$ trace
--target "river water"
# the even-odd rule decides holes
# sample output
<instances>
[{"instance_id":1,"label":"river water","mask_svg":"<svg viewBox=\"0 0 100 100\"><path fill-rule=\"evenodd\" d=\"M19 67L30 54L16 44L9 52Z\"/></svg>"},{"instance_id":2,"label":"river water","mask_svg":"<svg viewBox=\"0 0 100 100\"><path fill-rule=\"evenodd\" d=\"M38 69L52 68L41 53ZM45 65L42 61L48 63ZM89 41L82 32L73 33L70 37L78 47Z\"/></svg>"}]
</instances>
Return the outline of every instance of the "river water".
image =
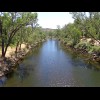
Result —
<instances>
[{"instance_id":1,"label":"river water","mask_svg":"<svg viewBox=\"0 0 100 100\"><path fill-rule=\"evenodd\" d=\"M16 67L15 71L8 76L2 77L0 81L1 86L6 87L99 87L100 85L100 71L95 69L95 66L100 66L100 65L90 64L92 63L88 63L83 59L85 58L79 57L80 56L76 53L74 53L70 52L62 46L60 45L59 41L53 39L49 39L40 45L36 48L30 53L26 56L24 60Z\"/></svg>"}]
</instances>

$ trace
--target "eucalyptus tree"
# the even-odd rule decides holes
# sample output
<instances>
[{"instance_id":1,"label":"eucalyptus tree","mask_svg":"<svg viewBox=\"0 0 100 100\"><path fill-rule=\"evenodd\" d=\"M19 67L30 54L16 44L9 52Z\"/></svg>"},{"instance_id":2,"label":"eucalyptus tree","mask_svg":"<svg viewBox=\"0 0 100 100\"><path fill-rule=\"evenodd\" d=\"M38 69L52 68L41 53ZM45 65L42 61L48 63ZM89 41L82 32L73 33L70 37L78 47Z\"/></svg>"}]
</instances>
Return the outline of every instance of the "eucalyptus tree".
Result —
<instances>
[{"instance_id":1,"label":"eucalyptus tree","mask_svg":"<svg viewBox=\"0 0 100 100\"><path fill-rule=\"evenodd\" d=\"M1 12L0 15L0 33L1 37L0 37L2 42L1 46L2 50L2 57L5 57L7 49L12 42L12 41L14 37L22 27L24 27L28 25L32 25L34 22L36 26L37 18L37 13L25 12Z\"/></svg>"},{"instance_id":2,"label":"eucalyptus tree","mask_svg":"<svg viewBox=\"0 0 100 100\"><path fill-rule=\"evenodd\" d=\"M100 41L100 27L99 29L100 25L100 12L73 12L69 13L73 15L71 16L76 20L73 22L77 24L74 26L78 26L81 30L83 34L83 36L92 38L97 41L98 41L98 38Z\"/></svg>"}]
</instances>

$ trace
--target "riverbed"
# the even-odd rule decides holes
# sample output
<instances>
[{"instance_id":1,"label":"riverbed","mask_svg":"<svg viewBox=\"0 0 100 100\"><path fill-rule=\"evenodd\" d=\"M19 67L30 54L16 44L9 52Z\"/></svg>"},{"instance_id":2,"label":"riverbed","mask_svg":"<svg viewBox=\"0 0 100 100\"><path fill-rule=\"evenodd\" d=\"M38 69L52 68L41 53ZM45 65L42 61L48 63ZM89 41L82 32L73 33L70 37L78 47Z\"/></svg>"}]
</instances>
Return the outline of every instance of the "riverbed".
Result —
<instances>
[{"instance_id":1,"label":"riverbed","mask_svg":"<svg viewBox=\"0 0 100 100\"><path fill-rule=\"evenodd\" d=\"M100 70L96 70L95 67L96 66L100 66L100 65L97 65L89 63L83 58L78 55L78 53L69 52L67 49L62 46L61 46L60 42L54 39L48 39L48 40L41 44L37 47L25 57L25 58L20 64L16 66L16 69L12 73L7 76L5 76L0 79L0 83L1 87L99 87L100 85Z\"/></svg>"}]
</instances>

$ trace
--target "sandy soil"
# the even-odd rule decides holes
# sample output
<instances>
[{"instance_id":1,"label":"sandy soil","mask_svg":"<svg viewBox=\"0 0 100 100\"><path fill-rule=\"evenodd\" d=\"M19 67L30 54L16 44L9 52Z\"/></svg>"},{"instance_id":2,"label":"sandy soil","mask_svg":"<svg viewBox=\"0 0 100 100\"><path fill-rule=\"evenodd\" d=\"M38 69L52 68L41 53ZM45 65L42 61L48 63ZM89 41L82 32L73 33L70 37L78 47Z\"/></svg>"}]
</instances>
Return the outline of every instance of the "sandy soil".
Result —
<instances>
[{"instance_id":1,"label":"sandy soil","mask_svg":"<svg viewBox=\"0 0 100 100\"><path fill-rule=\"evenodd\" d=\"M12 47L8 47L6 54L6 57L11 57L11 54L14 54L15 50L15 47L10 48ZM83 41L90 42L91 40L91 38L86 38L88 39L84 38L86 39L82 38L81 41ZM99 42L97 40L96 42L95 40L94 45L100 46ZM25 46L27 45L23 44L21 45L21 49L23 49L27 47ZM1 49L0 51L0 57L1 55ZM28 51L29 50L25 51L28 52Z\"/></svg>"},{"instance_id":2,"label":"sandy soil","mask_svg":"<svg viewBox=\"0 0 100 100\"><path fill-rule=\"evenodd\" d=\"M84 38L86 39L81 39L81 41L84 41L89 42L93 39L89 38ZM94 40L94 45L99 46L100 46L100 41L98 40L99 41Z\"/></svg>"},{"instance_id":3,"label":"sandy soil","mask_svg":"<svg viewBox=\"0 0 100 100\"><path fill-rule=\"evenodd\" d=\"M6 57L11 57L11 54L14 54L15 50L15 47L8 47L6 54ZM24 44L23 44L21 45L21 49L23 49L27 46ZM0 57L1 55L1 49L0 51Z\"/></svg>"}]
</instances>

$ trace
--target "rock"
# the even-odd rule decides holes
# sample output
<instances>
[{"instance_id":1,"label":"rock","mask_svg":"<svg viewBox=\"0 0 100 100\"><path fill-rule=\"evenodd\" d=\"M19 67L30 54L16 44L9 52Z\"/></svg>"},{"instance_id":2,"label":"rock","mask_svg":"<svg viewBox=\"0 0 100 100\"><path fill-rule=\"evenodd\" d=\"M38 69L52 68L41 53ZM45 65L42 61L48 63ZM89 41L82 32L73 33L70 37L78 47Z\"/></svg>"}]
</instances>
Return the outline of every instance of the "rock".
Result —
<instances>
[{"instance_id":1,"label":"rock","mask_svg":"<svg viewBox=\"0 0 100 100\"><path fill-rule=\"evenodd\" d=\"M25 56L25 54L22 54L22 56Z\"/></svg>"},{"instance_id":2,"label":"rock","mask_svg":"<svg viewBox=\"0 0 100 100\"><path fill-rule=\"evenodd\" d=\"M0 68L4 62L0 57Z\"/></svg>"},{"instance_id":3,"label":"rock","mask_svg":"<svg viewBox=\"0 0 100 100\"><path fill-rule=\"evenodd\" d=\"M0 77L4 75L4 74L1 70L0 73Z\"/></svg>"},{"instance_id":4,"label":"rock","mask_svg":"<svg viewBox=\"0 0 100 100\"><path fill-rule=\"evenodd\" d=\"M93 54L93 61L99 62L100 64L100 57L95 54Z\"/></svg>"},{"instance_id":5,"label":"rock","mask_svg":"<svg viewBox=\"0 0 100 100\"><path fill-rule=\"evenodd\" d=\"M94 59L97 59L98 57L99 56L94 56Z\"/></svg>"},{"instance_id":6,"label":"rock","mask_svg":"<svg viewBox=\"0 0 100 100\"><path fill-rule=\"evenodd\" d=\"M3 71L9 71L9 70L6 66L5 68L4 66Z\"/></svg>"},{"instance_id":7,"label":"rock","mask_svg":"<svg viewBox=\"0 0 100 100\"><path fill-rule=\"evenodd\" d=\"M0 67L0 71L2 71L2 67Z\"/></svg>"},{"instance_id":8,"label":"rock","mask_svg":"<svg viewBox=\"0 0 100 100\"><path fill-rule=\"evenodd\" d=\"M99 57L95 54L93 54L93 58L95 59Z\"/></svg>"},{"instance_id":9,"label":"rock","mask_svg":"<svg viewBox=\"0 0 100 100\"><path fill-rule=\"evenodd\" d=\"M96 58L96 61L100 63L100 58L98 58L100 57Z\"/></svg>"},{"instance_id":10,"label":"rock","mask_svg":"<svg viewBox=\"0 0 100 100\"><path fill-rule=\"evenodd\" d=\"M2 66L1 62L0 64L0 68Z\"/></svg>"},{"instance_id":11,"label":"rock","mask_svg":"<svg viewBox=\"0 0 100 100\"><path fill-rule=\"evenodd\" d=\"M0 57L0 61L4 60L2 59L4 58Z\"/></svg>"},{"instance_id":12,"label":"rock","mask_svg":"<svg viewBox=\"0 0 100 100\"><path fill-rule=\"evenodd\" d=\"M22 59L22 55L19 55L19 59Z\"/></svg>"},{"instance_id":13,"label":"rock","mask_svg":"<svg viewBox=\"0 0 100 100\"><path fill-rule=\"evenodd\" d=\"M18 58L15 58L14 61L17 62L18 60Z\"/></svg>"},{"instance_id":14,"label":"rock","mask_svg":"<svg viewBox=\"0 0 100 100\"><path fill-rule=\"evenodd\" d=\"M93 54L93 56L96 56L96 54Z\"/></svg>"}]
</instances>

